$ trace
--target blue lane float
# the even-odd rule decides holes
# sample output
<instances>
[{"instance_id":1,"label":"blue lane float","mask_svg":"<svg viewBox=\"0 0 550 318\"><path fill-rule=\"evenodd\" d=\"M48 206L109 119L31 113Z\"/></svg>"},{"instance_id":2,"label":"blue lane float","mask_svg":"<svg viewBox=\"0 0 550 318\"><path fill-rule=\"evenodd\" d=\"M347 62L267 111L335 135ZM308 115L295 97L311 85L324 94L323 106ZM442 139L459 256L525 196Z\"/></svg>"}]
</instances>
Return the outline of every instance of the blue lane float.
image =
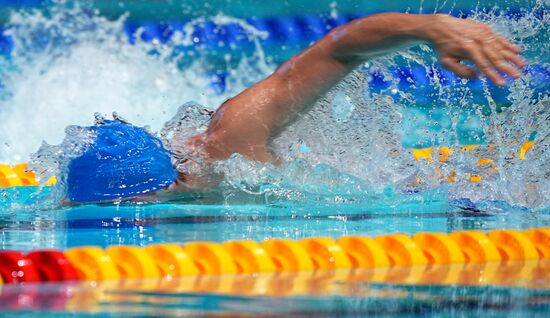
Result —
<instances>
[{"instance_id":1,"label":"blue lane float","mask_svg":"<svg viewBox=\"0 0 550 318\"><path fill-rule=\"evenodd\" d=\"M466 87L471 95L470 99L479 104L487 104L487 99L482 80L468 80L465 84L454 74L447 70L440 67L432 67L427 69L419 65L407 67L397 66L389 68L389 76L385 76L381 71L365 69L369 74L369 92L372 94L392 94L395 100L399 101L406 102L406 98L397 93L393 94L392 89L396 88L399 92L414 95L414 103L425 104L430 104L440 99L440 89L431 83L436 80L441 85L445 87L456 88L462 85ZM550 84L550 69L544 66L535 64L527 66L524 70L524 74L530 77L529 81L529 85L534 91L535 96L548 91ZM499 87L487 82L487 87L491 98L499 105L507 106L510 102L508 98L510 88L506 86Z\"/></svg>"},{"instance_id":2,"label":"blue lane float","mask_svg":"<svg viewBox=\"0 0 550 318\"><path fill-rule=\"evenodd\" d=\"M21 7L34 7L39 6L45 1L43 0L0 0L0 6Z\"/></svg>"},{"instance_id":3,"label":"blue lane float","mask_svg":"<svg viewBox=\"0 0 550 318\"><path fill-rule=\"evenodd\" d=\"M250 17L245 21L260 31L266 31L269 35L264 39L260 39L261 44L269 51L283 46L302 47L320 38L335 27L346 23L362 15L359 14L342 14L335 17L323 15L285 16L263 18L259 17ZM386 77L377 70L369 71L369 88L371 93L388 93L389 89L395 88L399 91L414 96L415 102L421 104L428 104L439 99L437 88L431 83L435 77L442 86L454 87L461 85L459 79L452 73L444 69L436 67L427 70L419 65L409 67L394 67L389 69L390 77ZM193 28L193 32L190 36L193 42L197 45L203 46L211 52L219 52L228 46L237 47L243 50L253 49L253 43L248 40L247 32L238 23L230 23L219 26L210 20L196 23ZM184 31L185 21L170 21L164 22L127 20L124 26L124 30L130 43L136 43L136 36L139 36L141 41L149 42L157 40L161 43L165 43L171 39L175 32L181 32L185 36ZM530 85L536 94L547 92L550 80L550 71L547 67L540 65L532 65L526 68L525 73L531 76ZM487 102L482 81L478 80L471 80L465 84L473 101L479 104L483 104ZM497 87L488 83L489 90L494 101L499 104L509 104L507 97L510 89L506 87ZM211 74L211 87L215 93L222 94L225 90L225 83L227 73L216 71ZM9 54L13 47L13 41L2 32L0 39L0 54ZM522 11L511 11L506 14L513 17L521 16ZM192 47L178 46L176 50L185 51L192 50ZM22 1L0 1L0 5L18 2ZM398 101L403 100L402 95L394 94ZM23 1L31 5L36 1Z\"/></svg>"}]
</instances>

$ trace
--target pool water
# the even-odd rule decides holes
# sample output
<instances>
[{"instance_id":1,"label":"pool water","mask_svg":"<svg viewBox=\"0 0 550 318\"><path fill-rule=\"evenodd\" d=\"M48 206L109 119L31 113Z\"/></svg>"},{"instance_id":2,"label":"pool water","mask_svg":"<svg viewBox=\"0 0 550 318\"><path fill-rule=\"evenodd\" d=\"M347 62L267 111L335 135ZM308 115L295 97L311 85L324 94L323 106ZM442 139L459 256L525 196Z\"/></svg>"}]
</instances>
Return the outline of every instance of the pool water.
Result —
<instances>
[{"instance_id":1,"label":"pool water","mask_svg":"<svg viewBox=\"0 0 550 318\"><path fill-rule=\"evenodd\" d=\"M486 231L505 228L523 229L546 227L550 221L550 213L511 209L491 213L454 207L441 195L428 198L424 194L413 201L399 203L395 201L390 206L385 202L372 202L368 205L347 204L305 204L291 203L231 205L186 203L137 205L87 205L61 209L39 211L19 211L1 216L2 234L1 240L3 248L26 251L39 248L52 248L65 249L78 246L92 245L104 247L117 244L122 244L143 246L154 243L200 241L210 241L221 242L246 239L261 241L271 238L287 238L296 239L320 236L329 236L335 238L347 235L362 235L373 236L389 233L443 232L447 233L462 230L481 230Z\"/></svg>"},{"instance_id":2,"label":"pool water","mask_svg":"<svg viewBox=\"0 0 550 318\"><path fill-rule=\"evenodd\" d=\"M40 13L17 8L8 19L4 6L0 12L7 31L1 41L0 98L0 162L30 161L43 181L58 175L60 183L54 188L31 187L0 189L0 248L27 251L38 249L65 249L78 246L145 245L166 242L291 239L325 236L336 238L347 235L374 236L387 233L450 232L464 230L524 229L550 227L549 102L548 8L544 1L494 1L480 4L469 1L405 1L390 5L323 1L266 5L255 1L235 0L204 6L175 1L164 4L124 1L117 5L95 0L90 7L72 7L72 2L40 8ZM432 50L426 46L366 63L315 106L312 112L278 139L276 146L288 163L278 167L253 163L236 156L217 167L227 177L216 191L161 204L131 203L62 207L58 204L64 193L62 164L74 150L61 142L75 137L66 125L91 125L95 111L107 116L115 110L130 122L182 138L201 129L205 117L192 111L203 107L210 109L272 71L279 63L334 27L362 14L386 11L445 12L486 21L503 34L524 46L529 65L523 78L500 90L482 80L463 82L439 67ZM180 316L246 317L250 316L299 317L427 316L456 317L475 316L546 317L550 311L550 263L525 261L471 266L436 266L355 271L336 271L180 278L169 280L132 280L96 283L0 285L1 315ZM415 160L410 148L445 147L455 149L448 161ZM181 108L187 115L183 131L176 130L169 120L187 100L199 102ZM535 145L522 160L517 156L522 143L534 140ZM491 158L496 166L478 166L479 158ZM462 151L464 145L480 144L474 151ZM482 182L472 182L470 175L480 176ZM129 16L112 21L125 11Z\"/></svg>"},{"instance_id":3,"label":"pool water","mask_svg":"<svg viewBox=\"0 0 550 318\"><path fill-rule=\"evenodd\" d=\"M208 316L315 317L414 316L432 315L446 317L480 315L522 317L527 314L543 318L550 309L550 261L517 261L516 262L458 265L441 265L371 269L269 274L189 277L166 279L149 279L86 283L4 285L0 299L2 309L15 315L28 315L40 312L55 316L70 313L105 316ZM388 233L416 233L422 231L450 232L466 229L490 230L504 228L524 229L549 226L550 214L525 211L503 211L491 214L454 208L441 198L434 197L431 201L396 204L390 207L381 203L362 208L355 206L347 207L337 204L320 206L304 205L277 206L266 204L251 205L185 204L160 204L136 206L83 206L57 210L44 210L40 214L22 212L2 218L2 246L7 249L28 250L43 248L64 249L77 246L146 245L154 243L171 242L212 241L221 242L246 239L260 241L270 238L338 237L355 234L372 236Z\"/></svg>"}]
</instances>

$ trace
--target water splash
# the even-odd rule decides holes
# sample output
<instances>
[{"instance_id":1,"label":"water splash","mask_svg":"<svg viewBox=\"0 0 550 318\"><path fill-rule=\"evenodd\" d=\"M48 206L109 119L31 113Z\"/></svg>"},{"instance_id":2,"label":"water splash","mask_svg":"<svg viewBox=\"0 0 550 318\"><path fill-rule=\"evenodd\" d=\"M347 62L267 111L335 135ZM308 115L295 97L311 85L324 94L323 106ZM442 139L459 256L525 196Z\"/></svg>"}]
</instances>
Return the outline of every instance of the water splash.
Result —
<instances>
[{"instance_id":1,"label":"water splash","mask_svg":"<svg viewBox=\"0 0 550 318\"><path fill-rule=\"evenodd\" d=\"M91 116L95 113L109 114L116 111L137 125L150 125L153 130L159 130L184 102L194 99L212 108L268 71L260 70L269 68L257 48L252 57L241 53L226 62L235 64L232 74L247 74L232 77L224 94L217 95L209 85L208 69L203 66L209 62L206 48L186 42L183 31L178 29L168 42L161 43L157 41L147 42L140 40L141 29L137 30L135 44L130 44L124 31L125 15L114 21L107 20L96 11L77 5L61 4L50 7L46 13L38 11L26 11L14 12L11 16L6 34L13 38L14 48L9 57L2 60L1 82L4 88L0 101L0 117L4 120L0 130L0 162L26 161L30 153L36 150L43 140L53 144L61 142L64 134L63 127L70 125L89 125ZM220 23L235 23L233 19L219 15L214 20ZM191 21L182 30L188 30L201 21ZM255 41L261 34L251 34L249 41Z\"/></svg>"},{"instance_id":2,"label":"water splash","mask_svg":"<svg viewBox=\"0 0 550 318\"><path fill-rule=\"evenodd\" d=\"M281 136L278 141L278 150L291 154L305 147L309 152L300 154L312 164L327 163L339 170L367 180L379 188L389 184L404 192L433 189L447 184L449 199L458 202L464 198L487 209L500 210L498 202L541 210L550 205L548 176L550 172L548 161L548 117L550 113L548 89L548 75L542 75L532 68L520 79L511 83L509 88L497 89L484 80L472 81L459 80L438 69L436 55L428 46L421 47L371 61L341 84L315 107L313 111ZM498 32L524 47L524 55L530 63L538 64L540 72L548 74L548 36L549 14L538 15L535 9L511 16L495 10L473 14L472 18L488 23ZM455 154L449 162L443 163L436 161L428 165L416 163L406 148L446 146L455 148ZM365 79L365 72L382 77L386 83L385 89L373 91ZM518 155L522 144L528 141L536 130L534 141L536 145L524 161ZM354 108L353 116L342 121L341 110L348 108L350 98ZM459 152L463 145L482 144L473 152ZM480 167L479 158L491 158L496 165ZM405 65L397 74L389 65ZM471 175L481 176L481 182L472 182ZM454 183L448 184L448 176L456 175Z\"/></svg>"},{"instance_id":3,"label":"water splash","mask_svg":"<svg viewBox=\"0 0 550 318\"><path fill-rule=\"evenodd\" d=\"M250 162L239 156L218 164L216 170L225 175L223 194L226 203L233 203L240 193L247 193L249 202L276 204L287 202L346 204L360 208L374 201L391 205L402 200L430 200L432 190L453 200L482 205L484 209L500 209L501 204L491 205L492 201L536 209L550 207L549 123L549 91L532 73L513 83L509 89L497 90L483 81L457 80L438 68L436 56L430 46L423 46L370 61L340 84L316 105L313 110L279 137L274 146L287 162L279 167ZM140 41L143 30L137 29L133 44L129 44L124 33L124 17L111 22L92 10L64 5L53 7L46 15L39 12L17 12L12 15L8 32L14 40L14 52L3 61L2 84L5 88L0 100L0 114L4 120L0 134L0 161L19 161L38 148L41 139L55 145L64 135L62 127L75 124L87 125L93 113L110 113L115 110L137 126L150 125L152 131L159 131L173 152L186 152L178 148L188 137L203 131L210 112L222 101L270 73L274 67L260 45L265 34L240 21L227 16L201 17L188 23L166 41ZM537 7L509 16L496 9L474 13L471 17L488 23L497 31L523 46L528 61L548 70L548 14L536 14L542 8ZM231 44L220 43L218 53L194 39L194 27L209 23L220 25L237 22L245 32L243 37L252 49L246 52ZM66 159L77 154L79 147L70 141L78 134L68 128L66 142L59 146L44 146L33 158L42 175L53 174L60 154ZM448 146L457 150L447 163L435 161L429 165L415 162L407 147ZM214 70L212 54L222 54L228 76L225 90L221 94L209 88L209 77ZM519 146L533 135L536 145L523 161L518 158ZM478 158L490 158L496 164L489 169L477 165ZM483 144L473 151L459 152L462 145L471 143ZM457 178L452 184L439 177L454 172ZM373 83L381 78L386 82L384 89L373 89ZM473 184L467 175L479 175L483 180ZM403 65L399 73L387 65ZM199 101L181 106L185 101Z\"/></svg>"}]
</instances>

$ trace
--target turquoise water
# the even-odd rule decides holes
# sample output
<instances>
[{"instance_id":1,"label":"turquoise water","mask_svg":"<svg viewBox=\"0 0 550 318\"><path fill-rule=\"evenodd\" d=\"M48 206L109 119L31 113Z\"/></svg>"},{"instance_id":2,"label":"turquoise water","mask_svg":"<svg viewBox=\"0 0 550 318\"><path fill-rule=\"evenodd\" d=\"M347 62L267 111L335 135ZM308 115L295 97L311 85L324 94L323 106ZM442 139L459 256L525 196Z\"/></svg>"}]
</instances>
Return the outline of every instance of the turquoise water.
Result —
<instances>
[{"instance_id":1,"label":"turquoise water","mask_svg":"<svg viewBox=\"0 0 550 318\"><path fill-rule=\"evenodd\" d=\"M165 6L125 2L116 7L97 0L94 6L103 11L65 7L43 8L45 14L16 11L5 25L11 35L10 51L2 61L0 112L3 123L0 128L0 162L32 161L43 181L50 175L64 175L59 164L73 152L73 148L45 146L36 154L42 140L54 145L62 142L67 124L90 125L95 112L107 115L114 111L134 123L181 138L199 129L205 118L191 112L181 132L166 124L184 102L194 100L210 109L272 71L285 58L308 45L307 36L318 37L324 32L295 34L285 27L320 23L328 29L358 14L392 10L418 12L467 12L471 17L485 21L526 48L525 56L532 66L527 75L501 91L482 81L460 82L439 69L433 53L427 46L370 62L322 100L307 117L277 141L277 148L289 163L279 167L259 165L235 156L217 168L227 176L218 191L184 198L164 204L132 204L59 207L64 184L52 189L9 189L0 191L0 248L26 251L47 248L66 249L74 246L129 244L143 246L151 243L281 238L297 239L315 236L376 235L388 233L449 232L466 229L534 228L550 226L548 62L548 11L543 2L496 1L480 3L472 14L473 1L410 1L386 6L332 2L299 3L267 6L236 0L219 2L220 10L172 1ZM280 276L196 278L170 282L142 281L121 283L0 286L1 314L26 315L155 316L285 316L308 317L416 316L466 317L473 316L547 316L550 307L548 267L542 267L543 273L531 281L508 280L504 274L491 282L481 281L479 286L440 285L422 280L396 280L383 283L327 279L336 273L306 273L307 288L294 293L261 292L263 284L281 288L297 281ZM452 146L458 151L449 164L415 162L407 147ZM212 22L230 31L238 26L244 36L218 47L205 34ZM162 42L149 37L158 19L187 31ZM533 137L536 145L523 161L517 158L519 144ZM498 164L496 171L483 170L474 164L479 157L490 157ZM440 182L437 173L448 173L454 168L460 176L455 184ZM470 142L484 144L472 153L461 153L457 149ZM472 183L465 177L468 172L482 175L483 183ZM110 21L126 10L130 17ZM416 185L417 176L429 182ZM263 30L259 19L272 29Z\"/></svg>"},{"instance_id":2,"label":"turquoise water","mask_svg":"<svg viewBox=\"0 0 550 318\"><path fill-rule=\"evenodd\" d=\"M411 194L404 203L388 198L392 204L381 201L364 204L303 204L284 202L269 204L224 205L212 203L200 204L194 203L105 206L88 205L55 210L33 211L20 211L2 214L0 221L2 232L0 240L3 248L27 251L39 248L55 248L64 249L77 246L94 245L105 247L117 244L128 244L142 246L153 243L203 241L222 241L248 239L259 241L271 238L284 238L297 239L315 236L329 236L335 239L345 235L363 235L374 236L387 233L414 233L424 231L449 232L474 229L485 231L504 228L523 229L548 226L550 222L550 213L509 209L490 213L451 206L444 196L434 193L430 198L424 193L415 197Z\"/></svg>"}]
</instances>

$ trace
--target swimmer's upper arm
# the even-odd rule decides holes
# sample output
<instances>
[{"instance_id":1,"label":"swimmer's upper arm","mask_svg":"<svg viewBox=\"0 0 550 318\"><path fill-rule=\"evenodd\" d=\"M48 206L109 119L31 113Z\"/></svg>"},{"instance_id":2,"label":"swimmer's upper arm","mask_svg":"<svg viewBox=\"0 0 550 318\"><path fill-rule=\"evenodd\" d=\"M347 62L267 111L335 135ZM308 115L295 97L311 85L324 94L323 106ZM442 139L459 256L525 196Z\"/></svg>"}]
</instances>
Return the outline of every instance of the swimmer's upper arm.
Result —
<instances>
[{"instance_id":1,"label":"swimmer's upper arm","mask_svg":"<svg viewBox=\"0 0 550 318\"><path fill-rule=\"evenodd\" d=\"M223 103L213 116L206 133L206 149L210 158L218 160L227 158L234 153L239 153L255 160L268 161L272 159L268 149L269 142L277 116L277 103L284 102L282 97L286 89L280 78L271 76L255 84L235 97Z\"/></svg>"},{"instance_id":2,"label":"swimmer's upper arm","mask_svg":"<svg viewBox=\"0 0 550 318\"><path fill-rule=\"evenodd\" d=\"M369 56L381 54L404 41L408 36L403 34L406 27L410 27L411 22L406 18L410 15L392 14L382 14L364 18L334 29L326 36L281 65L273 74L224 103L214 115L207 132L207 142L205 147L212 160L225 159L234 153L240 153L254 160L268 161L273 159L269 151L269 144L282 130L310 109L313 104L350 72Z\"/></svg>"},{"instance_id":3,"label":"swimmer's upper arm","mask_svg":"<svg viewBox=\"0 0 550 318\"><path fill-rule=\"evenodd\" d=\"M321 40L283 64L269 77L255 84L238 95L224 103L215 113L208 128L206 149L212 159L225 159L234 153L240 153L251 159L262 161L270 161L274 159L269 150L269 144L282 130L309 109L311 105L352 69L357 65L341 61L332 57L331 42Z\"/></svg>"}]
</instances>

